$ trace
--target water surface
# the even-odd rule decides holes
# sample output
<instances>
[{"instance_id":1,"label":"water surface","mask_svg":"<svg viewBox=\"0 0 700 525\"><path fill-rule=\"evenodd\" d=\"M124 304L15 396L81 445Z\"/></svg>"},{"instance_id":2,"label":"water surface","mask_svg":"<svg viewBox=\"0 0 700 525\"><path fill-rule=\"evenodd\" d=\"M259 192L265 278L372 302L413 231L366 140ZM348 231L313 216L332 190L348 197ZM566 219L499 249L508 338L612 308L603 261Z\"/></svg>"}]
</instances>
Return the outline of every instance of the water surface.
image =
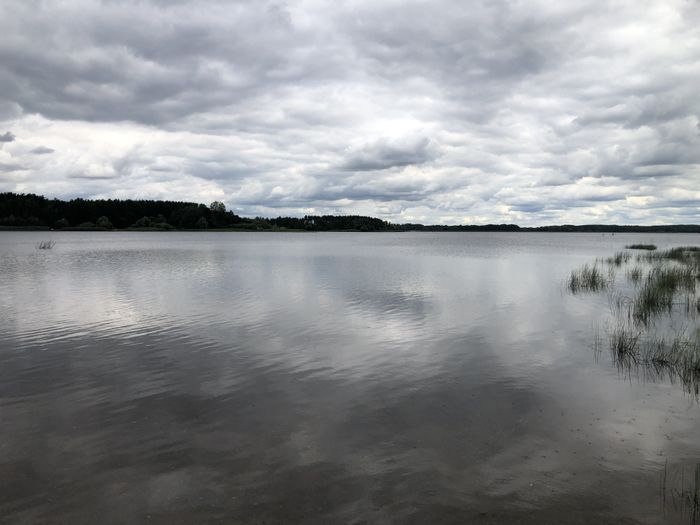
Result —
<instances>
[{"instance_id":1,"label":"water surface","mask_svg":"<svg viewBox=\"0 0 700 525\"><path fill-rule=\"evenodd\" d=\"M690 474L700 460L698 405L677 383L645 375L618 372L604 351L597 359L593 347L596 331L603 331L611 309L606 295L570 296L563 284L571 269L636 242L652 242L661 248L700 243L700 235L654 234L459 233L158 233L0 232L0 519L8 523L552 523L679 523L690 519L683 507L660 490L664 469L669 485ZM35 242L50 238L57 242L52 250L36 250Z\"/></svg>"}]
</instances>

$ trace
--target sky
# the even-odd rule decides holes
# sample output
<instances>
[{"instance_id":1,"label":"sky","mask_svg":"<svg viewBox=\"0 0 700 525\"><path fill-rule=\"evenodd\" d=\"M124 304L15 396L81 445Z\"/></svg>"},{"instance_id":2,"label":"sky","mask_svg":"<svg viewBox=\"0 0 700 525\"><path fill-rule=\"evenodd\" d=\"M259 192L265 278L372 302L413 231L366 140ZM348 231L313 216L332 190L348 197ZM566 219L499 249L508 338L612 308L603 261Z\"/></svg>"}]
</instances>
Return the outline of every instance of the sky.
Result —
<instances>
[{"instance_id":1,"label":"sky","mask_svg":"<svg viewBox=\"0 0 700 525\"><path fill-rule=\"evenodd\" d=\"M630 224L700 223L700 0L591 0L586 2L429 0L302 0L291 2L256 0L2 0L0 16L0 189L60 198L145 198L211 202L217 199L242 216L364 214L395 222L459 224L512 223L523 225L607 223Z\"/></svg>"}]
</instances>

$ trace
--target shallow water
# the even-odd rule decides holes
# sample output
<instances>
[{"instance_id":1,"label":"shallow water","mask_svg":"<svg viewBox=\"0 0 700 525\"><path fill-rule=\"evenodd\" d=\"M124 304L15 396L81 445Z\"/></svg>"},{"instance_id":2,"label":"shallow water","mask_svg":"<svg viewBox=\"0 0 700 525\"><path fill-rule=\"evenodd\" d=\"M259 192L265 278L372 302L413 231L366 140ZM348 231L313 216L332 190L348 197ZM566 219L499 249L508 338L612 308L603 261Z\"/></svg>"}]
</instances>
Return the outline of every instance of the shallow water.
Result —
<instances>
[{"instance_id":1,"label":"shallow water","mask_svg":"<svg viewBox=\"0 0 700 525\"><path fill-rule=\"evenodd\" d=\"M571 296L562 284L573 268L638 242L654 242L659 248L700 243L700 235L647 234L461 233L258 233L154 233L0 232L0 521L11 523L548 523L684 523L692 519L674 490L686 490L700 456L700 407L677 383L645 373L617 372L605 350L597 357L593 347L597 331L603 337L611 306L606 294ZM57 242L52 250L36 250L35 242L50 238Z\"/></svg>"}]
</instances>

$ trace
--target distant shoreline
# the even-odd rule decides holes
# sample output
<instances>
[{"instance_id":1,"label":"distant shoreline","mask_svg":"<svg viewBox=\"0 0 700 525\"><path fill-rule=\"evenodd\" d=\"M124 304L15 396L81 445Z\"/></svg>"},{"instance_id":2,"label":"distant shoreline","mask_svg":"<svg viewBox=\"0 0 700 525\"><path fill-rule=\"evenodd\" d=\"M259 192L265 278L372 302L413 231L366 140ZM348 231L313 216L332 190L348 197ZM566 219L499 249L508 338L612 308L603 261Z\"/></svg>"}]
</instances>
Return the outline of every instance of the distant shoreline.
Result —
<instances>
[{"instance_id":1,"label":"distant shoreline","mask_svg":"<svg viewBox=\"0 0 700 525\"><path fill-rule=\"evenodd\" d=\"M414 231L437 232L519 232L616 233L700 233L700 224L642 225L613 225L597 224L524 227L514 224L457 225L426 225L415 223L394 224L379 218L359 215L306 215L302 217L242 217L227 209L223 202L215 201L208 205L192 202L154 200L86 199L59 200L33 194L8 193L0 193L0 231L226 231L231 232L260 231L287 232L353 231L358 232L395 232Z\"/></svg>"},{"instance_id":2,"label":"distant shoreline","mask_svg":"<svg viewBox=\"0 0 700 525\"><path fill-rule=\"evenodd\" d=\"M426 226L422 228L409 229L403 228L364 231L359 229L330 229L320 230L276 228L236 228L182 229L136 228L117 229L68 227L69 228L52 228L45 226L0 226L0 232L102 232L131 233L135 232L146 233L152 232L161 233L191 232L198 233L352 233L407 233L414 232L437 233L476 233L480 232L499 233L615 233L667 233L700 234L700 225L640 226L629 227L615 225L604 227L597 225L583 225L569 228L558 226L530 227L519 227L515 229L507 229L469 226L465 227L457 226Z\"/></svg>"}]
</instances>

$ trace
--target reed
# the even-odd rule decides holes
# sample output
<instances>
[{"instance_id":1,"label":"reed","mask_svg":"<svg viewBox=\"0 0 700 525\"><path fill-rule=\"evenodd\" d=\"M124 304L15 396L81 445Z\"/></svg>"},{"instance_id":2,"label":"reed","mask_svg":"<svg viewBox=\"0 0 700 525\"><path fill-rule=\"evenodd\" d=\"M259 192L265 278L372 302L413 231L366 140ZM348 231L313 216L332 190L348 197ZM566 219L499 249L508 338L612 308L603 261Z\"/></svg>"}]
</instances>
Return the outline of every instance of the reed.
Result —
<instances>
[{"instance_id":1,"label":"reed","mask_svg":"<svg viewBox=\"0 0 700 525\"><path fill-rule=\"evenodd\" d=\"M568 289L574 294L582 292L592 292L602 290L608 286L609 280L598 267L595 263L593 266L586 264L577 270L572 271L568 279L567 284Z\"/></svg>"},{"instance_id":2,"label":"reed","mask_svg":"<svg viewBox=\"0 0 700 525\"><path fill-rule=\"evenodd\" d=\"M671 261L675 261L693 269L696 273L700 272L700 247L696 246L682 246L658 252L652 252L637 256L639 260L644 260L648 262Z\"/></svg>"},{"instance_id":3,"label":"reed","mask_svg":"<svg viewBox=\"0 0 700 525\"><path fill-rule=\"evenodd\" d=\"M644 324L648 323L653 316L663 311L671 311L673 305L677 303L677 296L679 291L695 292L697 279L692 268L681 266L665 266L659 265L650 270L645 281L634 302L634 318Z\"/></svg>"},{"instance_id":4,"label":"reed","mask_svg":"<svg viewBox=\"0 0 700 525\"><path fill-rule=\"evenodd\" d=\"M653 244L633 244L625 246L626 249L637 250L645 250L652 251L657 249L657 246Z\"/></svg>"},{"instance_id":5,"label":"reed","mask_svg":"<svg viewBox=\"0 0 700 525\"><path fill-rule=\"evenodd\" d=\"M621 266L624 263L628 263L631 258L631 254L624 252L617 252L614 256L606 258L605 261L609 264L617 266Z\"/></svg>"},{"instance_id":6,"label":"reed","mask_svg":"<svg viewBox=\"0 0 700 525\"><path fill-rule=\"evenodd\" d=\"M644 272L641 266L636 266L627 271L626 275L629 281L637 285L641 282L643 277Z\"/></svg>"},{"instance_id":7,"label":"reed","mask_svg":"<svg viewBox=\"0 0 700 525\"><path fill-rule=\"evenodd\" d=\"M700 399L700 300L698 292L700 277L700 247L685 246L656 252L652 250L637 256L635 264L626 268L628 285L616 289L614 277L618 267L631 261L630 253L620 252L571 272L567 284L571 293L594 292L609 289L610 306L613 317L611 326L608 330L608 343L613 363L626 371L641 370L656 377L666 376L672 381L678 380L687 392ZM596 336L596 356L600 347L599 336Z\"/></svg>"},{"instance_id":8,"label":"reed","mask_svg":"<svg viewBox=\"0 0 700 525\"><path fill-rule=\"evenodd\" d=\"M700 517L700 463L696 463L690 476L686 475L685 465L674 469L669 469L668 462L665 462L660 484L662 501L665 510L667 500L671 501L675 510L680 512L682 518L692 525L696 525Z\"/></svg>"},{"instance_id":9,"label":"reed","mask_svg":"<svg viewBox=\"0 0 700 525\"><path fill-rule=\"evenodd\" d=\"M686 391L697 398L700 391L700 339L688 337L684 332L680 332L666 336L651 336L643 330L620 323L611 330L609 336L610 351L613 362L617 367L629 370L638 366L649 367L658 374L664 372L671 377L678 378Z\"/></svg>"},{"instance_id":10,"label":"reed","mask_svg":"<svg viewBox=\"0 0 700 525\"><path fill-rule=\"evenodd\" d=\"M55 242L51 240L43 240L35 244L36 249L47 250L51 249L55 246Z\"/></svg>"},{"instance_id":11,"label":"reed","mask_svg":"<svg viewBox=\"0 0 700 525\"><path fill-rule=\"evenodd\" d=\"M639 344L641 333L631 329L622 325L618 325L611 331L609 340L611 353L614 361L618 366L621 365L637 363L640 358Z\"/></svg>"}]
</instances>

